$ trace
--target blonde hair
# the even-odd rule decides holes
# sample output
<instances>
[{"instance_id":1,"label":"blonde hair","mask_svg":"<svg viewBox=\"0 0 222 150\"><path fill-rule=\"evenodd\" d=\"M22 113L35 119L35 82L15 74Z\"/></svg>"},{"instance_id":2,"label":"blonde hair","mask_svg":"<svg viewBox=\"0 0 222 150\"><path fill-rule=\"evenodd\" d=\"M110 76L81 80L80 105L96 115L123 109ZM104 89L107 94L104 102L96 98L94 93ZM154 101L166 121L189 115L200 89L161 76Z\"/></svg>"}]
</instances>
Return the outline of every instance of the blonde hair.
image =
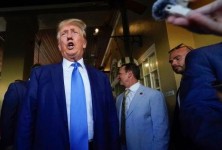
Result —
<instances>
[{"instance_id":1,"label":"blonde hair","mask_svg":"<svg viewBox=\"0 0 222 150\"><path fill-rule=\"evenodd\" d=\"M69 25L70 23L70 25L74 25L78 27L79 27L82 32L83 37L86 38L86 28L87 26L86 25L82 20L78 19L67 19L62 21L58 24L57 31L57 38L58 40L60 36L60 32L61 28L65 26L65 25Z\"/></svg>"}]
</instances>

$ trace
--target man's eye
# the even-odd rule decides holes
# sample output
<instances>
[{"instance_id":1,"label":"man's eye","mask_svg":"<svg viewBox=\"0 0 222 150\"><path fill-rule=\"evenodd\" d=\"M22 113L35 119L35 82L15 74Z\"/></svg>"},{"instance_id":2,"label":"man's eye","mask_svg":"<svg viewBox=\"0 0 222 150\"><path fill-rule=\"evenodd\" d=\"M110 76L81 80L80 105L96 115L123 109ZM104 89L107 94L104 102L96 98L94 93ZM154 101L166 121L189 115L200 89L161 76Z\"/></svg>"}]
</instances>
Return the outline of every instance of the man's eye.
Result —
<instances>
[{"instance_id":1,"label":"man's eye","mask_svg":"<svg viewBox=\"0 0 222 150\"><path fill-rule=\"evenodd\" d=\"M179 60L180 60L180 57L177 57L174 59Z\"/></svg>"},{"instance_id":2,"label":"man's eye","mask_svg":"<svg viewBox=\"0 0 222 150\"><path fill-rule=\"evenodd\" d=\"M62 35L60 36L66 36L66 33L64 32L60 34Z\"/></svg>"},{"instance_id":3,"label":"man's eye","mask_svg":"<svg viewBox=\"0 0 222 150\"><path fill-rule=\"evenodd\" d=\"M74 33L75 35L79 33L77 31L73 31L73 35Z\"/></svg>"}]
</instances>

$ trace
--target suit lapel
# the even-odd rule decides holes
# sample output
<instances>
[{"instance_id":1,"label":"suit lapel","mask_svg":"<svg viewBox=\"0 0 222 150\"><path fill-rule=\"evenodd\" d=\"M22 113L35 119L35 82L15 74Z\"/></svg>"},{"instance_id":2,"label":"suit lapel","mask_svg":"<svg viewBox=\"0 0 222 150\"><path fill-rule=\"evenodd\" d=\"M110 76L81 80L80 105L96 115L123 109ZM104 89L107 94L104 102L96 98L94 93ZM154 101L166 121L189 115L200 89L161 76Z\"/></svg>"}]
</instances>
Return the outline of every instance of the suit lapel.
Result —
<instances>
[{"instance_id":1,"label":"suit lapel","mask_svg":"<svg viewBox=\"0 0 222 150\"><path fill-rule=\"evenodd\" d=\"M138 100L139 102L142 98L143 92L144 91L142 86L140 85L139 89L137 90L131 102L131 103L127 112L126 119L130 116L138 104Z\"/></svg>"},{"instance_id":2,"label":"suit lapel","mask_svg":"<svg viewBox=\"0 0 222 150\"><path fill-rule=\"evenodd\" d=\"M62 63L58 63L60 64L56 64L55 66L51 67L52 69L50 71L52 78L53 85L55 90L55 94L57 98L56 100L60 107L63 114L63 118L66 124L68 125L67 116L66 102L65 95L64 83L63 72Z\"/></svg>"}]
</instances>

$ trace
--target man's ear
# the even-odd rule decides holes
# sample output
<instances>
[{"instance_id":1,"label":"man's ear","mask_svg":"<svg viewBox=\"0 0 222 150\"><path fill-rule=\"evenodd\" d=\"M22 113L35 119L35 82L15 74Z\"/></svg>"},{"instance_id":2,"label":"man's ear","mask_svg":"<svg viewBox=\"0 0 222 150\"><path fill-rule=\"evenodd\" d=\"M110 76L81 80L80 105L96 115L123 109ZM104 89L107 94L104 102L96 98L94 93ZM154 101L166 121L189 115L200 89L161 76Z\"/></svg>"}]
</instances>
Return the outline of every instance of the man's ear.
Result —
<instances>
[{"instance_id":1,"label":"man's ear","mask_svg":"<svg viewBox=\"0 0 222 150\"><path fill-rule=\"evenodd\" d=\"M128 71L128 78L131 78L133 75L132 71Z\"/></svg>"},{"instance_id":2,"label":"man's ear","mask_svg":"<svg viewBox=\"0 0 222 150\"><path fill-rule=\"evenodd\" d=\"M61 51L61 47L59 43L58 46L59 51Z\"/></svg>"},{"instance_id":3,"label":"man's ear","mask_svg":"<svg viewBox=\"0 0 222 150\"><path fill-rule=\"evenodd\" d=\"M84 40L83 48L85 49L87 45L87 40Z\"/></svg>"}]
</instances>

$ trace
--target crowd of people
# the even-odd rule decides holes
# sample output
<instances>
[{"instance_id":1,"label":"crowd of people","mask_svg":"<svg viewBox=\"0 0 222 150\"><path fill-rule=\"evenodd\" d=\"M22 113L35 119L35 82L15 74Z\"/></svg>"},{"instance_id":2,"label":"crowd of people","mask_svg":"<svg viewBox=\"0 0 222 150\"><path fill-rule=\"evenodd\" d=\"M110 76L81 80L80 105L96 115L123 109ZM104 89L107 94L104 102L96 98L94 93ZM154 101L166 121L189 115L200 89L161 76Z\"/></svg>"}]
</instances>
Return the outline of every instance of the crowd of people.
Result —
<instances>
[{"instance_id":1,"label":"crowd of people","mask_svg":"<svg viewBox=\"0 0 222 150\"><path fill-rule=\"evenodd\" d=\"M32 69L30 80L25 82L17 81L9 86L4 98L1 115L0 126L1 139L0 140L0 150L53 150L51 149L61 150L69 149L74 150L169 150L221 150L222 146L221 142L222 136L222 106L220 94L221 89L221 85L214 84L222 80L221 60L222 56L222 43L215 44L195 49L182 43L169 51L169 62L174 72L182 75L180 86L177 92L175 109L173 123L170 129L166 103L162 92L144 86L139 82L140 76L140 68L134 63L123 64L119 69L118 79L120 84L126 89L114 100L109 80L105 74L98 70L85 64L83 58L84 50L87 46L86 33L86 25L82 20L76 19L67 19L60 22L57 29L57 35L58 47L63 59L60 63L47 65ZM222 35L222 0L217 0L209 4L189 12L187 16L169 15L166 20L167 22L187 29L193 32L208 34Z\"/></svg>"}]
</instances>

